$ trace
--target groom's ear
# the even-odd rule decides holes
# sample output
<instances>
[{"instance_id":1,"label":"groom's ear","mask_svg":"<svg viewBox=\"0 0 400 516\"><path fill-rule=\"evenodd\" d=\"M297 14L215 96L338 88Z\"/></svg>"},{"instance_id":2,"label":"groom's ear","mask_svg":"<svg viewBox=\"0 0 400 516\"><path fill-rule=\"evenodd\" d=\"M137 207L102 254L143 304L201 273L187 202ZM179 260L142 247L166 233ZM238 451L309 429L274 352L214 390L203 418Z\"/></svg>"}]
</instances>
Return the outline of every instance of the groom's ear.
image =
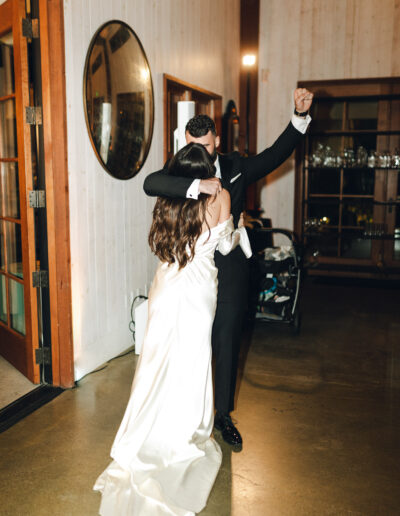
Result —
<instances>
[{"instance_id":1,"label":"groom's ear","mask_svg":"<svg viewBox=\"0 0 400 516\"><path fill-rule=\"evenodd\" d=\"M215 136L215 148L218 148L220 144L220 138L217 134L217 136Z\"/></svg>"}]
</instances>

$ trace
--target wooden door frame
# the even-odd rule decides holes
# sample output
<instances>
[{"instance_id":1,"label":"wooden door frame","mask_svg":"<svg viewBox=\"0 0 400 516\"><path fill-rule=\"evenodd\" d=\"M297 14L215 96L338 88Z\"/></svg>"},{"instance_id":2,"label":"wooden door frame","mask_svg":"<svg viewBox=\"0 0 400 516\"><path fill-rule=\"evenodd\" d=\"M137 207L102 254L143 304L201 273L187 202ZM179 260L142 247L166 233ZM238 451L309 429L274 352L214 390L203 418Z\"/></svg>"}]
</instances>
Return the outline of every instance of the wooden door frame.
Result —
<instances>
[{"instance_id":1,"label":"wooden door frame","mask_svg":"<svg viewBox=\"0 0 400 516\"><path fill-rule=\"evenodd\" d=\"M249 156L253 156L257 154L257 131L258 109L258 88L259 62L260 0L240 0L240 59L239 94L239 113L240 117L239 132L239 149L243 155L246 151L246 137L248 144L248 152ZM266 181L265 177L247 186L246 195L246 210L253 210L261 215L262 211L261 206L261 191ZM244 66L242 61L245 54L252 54L256 56L256 61L255 65L248 67ZM248 128L249 134L247 134L247 125L246 121L248 121Z\"/></svg>"},{"instance_id":2,"label":"wooden door frame","mask_svg":"<svg viewBox=\"0 0 400 516\"><path fill-rule=\"evenodd\" d=\"M28 207L28 193L33 187L30 126L25 123L25 106L29 106L29 84L27 54L27 42L22 33L22 20L25 16L25 0L7 0L0 8L2 14L0 24L0 34L4 34L11 30L13 35L15 91L15 110L17 123L18 169L21 231L22 239L22 253L24 288L24 305L26 326L24 338L15 332L9 332L16 344L9 357L10 361L34 383L40 383L40 370L38 364L36 364L34 350L39 347L37 300L37 292L33 285L31 278L36 265L35 256L35 224L33 210ZM22 355L22 345L25 349Z\"/></svg>"},{"instance_id":3,"label":"wooden door frame","mask_svg":"<svg viewBox=\"0 0 400 516\"><path fill-rule=\"evenodd\" d=\"M66 102L64 21L63 0L39 0L40 43L41 51L43 118L44 152L46 187L46 199L49 279L50 297L52 365L53 385L68 388L74 386L74 371L73 348L71 278L69 199L67 148L67 125Z\"/></svg>"},{"instance_id":4,"label":"wooden door frame","mask_svg":"<svg viewBox=\"0 0 400 516\"><path fill-rule=\"evenodd\" d=\"M213 113L209 113L215 122L217 134L221 134L222 110L222 96L218 94L192 84L167 74L163 74L163 94L164 116L164 163L173 156L168 150L168 141L170 136L174 129L171 126L169 108L169 96L173 90L177 89L181 92L182 96L181 100L193 100L193 96L199 95L210 103L213 102Z\"/></svg>"},{"instance_id":5,"label":"wooden door frame","mask_svg":"<svg viewBox=\"0 0 400 516\"><path fill-rule=\"evenodd\" d=\"M45 175L46 179L46 206L48 249L52 370L52 385L68 388L74 385L72 319L71 274L67 148L66 103L64 32L63 0L39 0L40 46L42 77L42 101ZM14 45L16 111L17 119L21 121L17 130L20 184L21 200L21 227L26 234L34 235L35 231L34 210L27 205L28 192L34 188L32 173L31 144L30 126L25 123L25 106L30 106L27 54L27 40L22 34L22 19L26 17L25 0L8 0L0 6L3 15L0 20L0 35L13 29ZM40 382L40 368L35 362L34 350L39 348L37 298L37 291L29 279L29 292L25 292L25 304L26 320L31 321L26 330L26 337L30 343L26 370L28 375L36 383ZM33 238L26 238L23 246L24 266L24 278L31 278L36 266L35 242Z\"/></svg>"}]
</instances>

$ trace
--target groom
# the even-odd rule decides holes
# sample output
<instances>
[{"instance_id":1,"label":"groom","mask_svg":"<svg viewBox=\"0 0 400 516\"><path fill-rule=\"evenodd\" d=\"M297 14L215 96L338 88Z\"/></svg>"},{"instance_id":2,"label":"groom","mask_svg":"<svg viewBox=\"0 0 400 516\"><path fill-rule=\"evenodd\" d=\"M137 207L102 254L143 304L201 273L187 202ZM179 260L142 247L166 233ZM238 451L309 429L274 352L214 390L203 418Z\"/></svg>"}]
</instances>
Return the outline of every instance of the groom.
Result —
<instances>
[{"instance_id":1,"label":"groom","mask_svg":"<svg viewBox=\"0 0 400 516\"><path fill-rule=\"evenodd\" d=\"M186 125L186 141L203 144L212 157L216 168L216 177L205 180L194 180L169 176L166 169L150 174L145 180L144 187L146 195L197 199L199 193L214 195L220 191L222 187L229 191L231 198L231 208L235 227L244 208L246 189L252 183L262 178L280 166L291 154L304 135L311 119L308 114L312 101L313 95L305 89L299 88L294 91L295 110L290 123L273 145L255 156L243 157L236 152L227 155L217 154L220 139L216 132L214 121L206 115L196 115ZM225 257L217 251L215 255L215 263L218 269L218 297L212 337L213 355L215 359L215 404L216 412L214 426L221 431L223 439L237 450L241 449L242 439L230 416L230 412L234 410L234 399L242 325L247 299L248 277L248 265L242 249L238 247Z\"/></svg>"}]
</instances>

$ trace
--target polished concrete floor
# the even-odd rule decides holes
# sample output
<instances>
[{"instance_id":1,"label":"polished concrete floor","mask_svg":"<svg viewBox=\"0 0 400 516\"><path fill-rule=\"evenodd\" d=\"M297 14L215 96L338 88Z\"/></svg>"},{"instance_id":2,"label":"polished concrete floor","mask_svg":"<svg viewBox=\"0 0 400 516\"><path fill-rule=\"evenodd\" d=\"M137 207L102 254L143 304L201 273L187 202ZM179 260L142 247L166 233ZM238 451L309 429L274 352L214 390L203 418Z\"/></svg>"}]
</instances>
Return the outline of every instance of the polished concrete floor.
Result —
<instances>
[{"instance_id":1,"label":"polished concrete floor","mask_svg":"<svg viewBox=\"0 0 400 516\"><path fill-rule=\"evenodd\" d=\"M303 291L303 324L301 334L294 338L286 328L258 323L252 332L248 330L243 348L237 409L233 414L244 437L243 452L233 454L223 442L224 462L206 508L201 516L221 516L400 515L400 291L391 288L318 283L308 280ZM66 392L0 435L0 514L12 516L89 516L97 514L99 495L91 490L96 477L108 463L108 453L127 401L136 358L130 354L113 361L104 369L83 379L78 388Z\"/></svg>"},{"instance_id":2,"label":"polished concrete floor","mask_svg":"<svg viewBox=\"0 0 400 516\"><path fill-rule=\"evenodd\" d=\"M0 355L0 409L2 409L11 403L28 393L37 388L37 386L31 382L21 373Z\"/></svg>"}]
</instances>

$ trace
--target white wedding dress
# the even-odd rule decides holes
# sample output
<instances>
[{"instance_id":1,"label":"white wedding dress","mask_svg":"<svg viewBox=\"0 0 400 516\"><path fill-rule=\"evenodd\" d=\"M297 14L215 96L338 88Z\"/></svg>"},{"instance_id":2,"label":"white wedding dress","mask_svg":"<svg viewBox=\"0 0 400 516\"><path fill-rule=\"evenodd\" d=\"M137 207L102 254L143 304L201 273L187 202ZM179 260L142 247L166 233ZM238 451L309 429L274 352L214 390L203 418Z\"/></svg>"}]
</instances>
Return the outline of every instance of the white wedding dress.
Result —
<instances>
[{"instance_id":1,"label":"white wedding dress","mask_svg":"<svg viewBox=\"0 0 400 516\"><path fill-rule=\"evenodd\" d=\"M121 424L111 450L112 462L96 481L94 489L102 492L100 516L192 516L204 508L221 463L221 450L211 435L214 417L211 366L211 334L217 299L217 271L213 259L215 248L225 255L240 243L247 257L252 255L245 228L234 230L232 217L199 236L196 244L194 259L179 271L177 264L160 263L149 293L149 315L145 339L134 378L130 398Z\"/></svg>"}]
</instances>

